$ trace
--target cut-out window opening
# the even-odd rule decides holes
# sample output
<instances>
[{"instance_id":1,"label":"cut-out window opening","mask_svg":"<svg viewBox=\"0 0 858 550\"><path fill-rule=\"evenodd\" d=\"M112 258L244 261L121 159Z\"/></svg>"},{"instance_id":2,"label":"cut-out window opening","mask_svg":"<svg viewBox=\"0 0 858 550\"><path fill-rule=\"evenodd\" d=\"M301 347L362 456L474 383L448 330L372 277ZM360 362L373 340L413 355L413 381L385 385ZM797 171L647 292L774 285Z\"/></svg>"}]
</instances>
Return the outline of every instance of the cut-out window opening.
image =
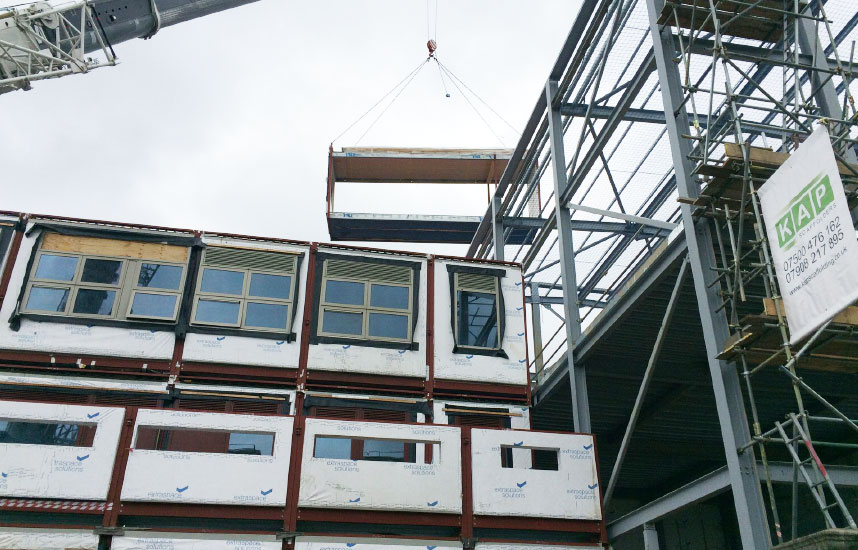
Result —
<instances>
[{"instance_id":1,"label":"cut-out window opening","mask_svg":"<svg viewBox=\"0 0 858 550\"><path fill-rule=\"evenodd\" d=\"M251 455L260 456L272 456L275 437L273 433L255 432L223 431L200 429L140 426L137 430L135 449L164 451Z\"/></svg>"},{"instance_id":2,"label":"cut-out window opening","mask_svg":"<svg viewBox=\"0 0 858 550\"><path fill-rule=\"evenodd\" d=\"M92 446L97 427L93 424L73 423L54 421L0 420L0 444L6 443L13 444L27 444L57 446L88 447Z\"/></svg>"},{"instance_id":3,"label":"cut-out window opening","mask_svg":"<svg viewBox=\"0 0 858 550\"><path fill-rule=\"evenodd\" d=\"M112 319L138 319L174 321L178 314L185 273L185 265L157 260L145 260L39 250L35 258L22 302L22 312L73 317Z\"/></svg>"},{"instance_id":4,"label":"cut-out window opening","mask_svg":"<svg viewBox=\"0 0 858 550\"><path fill-rule=\"evenodd\" d=\"M433 464L437 462L439 456L440 444L436 442L427 442L408 440L364 438L351 438L320 435L315 436L313 458L348 460L356 460L382 462L393 462L417 464Z\"/></svg>"},{"instance_id":5,"label":"cut-out window opening","mask_svg":"<svg viewBox=\"0 0 858 550\"><path fill-rule=\"evenodd\" d=\"M210 246L204 252L196 289L192 317L192 324L238 328L250 330L284 333L289 331L294 313L294 300L297 275L298 255L289 252L254 250L215 246Z\"/></svg>"},{"instance_id":6,"label":"cut-out window opening","mask_svg":"<svg viewBox=\"0 0 858 550\"><path fill-rule=\"evenodd\" d=\"M559 471L559 449L554 449L538 448L509 445L502 445L500 448L500 458L502 468L509 469L518 469L552 471ZM528 453L530 456L530 461L522 460ZM518 462L514 459L519 456Z\"/></svg>"},{"instance_id":7,"label":"cut-out window opening","mask_svg":"<svg viewBox=\"0 0 858 550\"><path fill-rule=\"evenodd\" d=\"M410 342L412 335L414 269L404 266L333 259L328 259L324 261L318 328L317 332L321 336L375 340Z\"/></svg>"}]
</instances>

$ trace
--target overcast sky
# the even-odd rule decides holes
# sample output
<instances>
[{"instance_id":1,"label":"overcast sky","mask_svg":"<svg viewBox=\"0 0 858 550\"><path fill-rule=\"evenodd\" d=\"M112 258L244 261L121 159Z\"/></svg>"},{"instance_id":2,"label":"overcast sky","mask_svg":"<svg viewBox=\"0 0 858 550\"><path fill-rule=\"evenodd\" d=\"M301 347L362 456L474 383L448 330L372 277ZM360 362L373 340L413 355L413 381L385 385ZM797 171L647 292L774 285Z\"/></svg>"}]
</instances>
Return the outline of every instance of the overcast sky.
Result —
<instances>
[{"instance_id":1,"label":"overcast sky","mask_svg":"<svg viewBox=\"0 0 858 550\"><path fill-rule=\"evenodd\" d=\"M32 91L0 95L0 209L322 241L329 241L325 219L325 185L328 143L427 57L427 9L426 0L317 0L310 2L263 0L252 4L165 29L150 41L134 40L115 47L122 64L82 75L35 83ZM524 126L577 10L578 2L566 0L439 0L437 24L438 56L453 72L518 130ZM448 99L435 63L427 64L358 145L365 146L493 148L516 146L517 134L472 98L495 131L489 131L458 90L447 80ZM358 212L482 215L486 204L486 188L389 185L338 187L336 210ZM377 113L373 113L333 145L353 146ZM411 246L415 249L462 253L465 247ZM435 28L433 0L428 25ZM16 2L0 0L0 6Z\"/></svg>"}]
</instances>

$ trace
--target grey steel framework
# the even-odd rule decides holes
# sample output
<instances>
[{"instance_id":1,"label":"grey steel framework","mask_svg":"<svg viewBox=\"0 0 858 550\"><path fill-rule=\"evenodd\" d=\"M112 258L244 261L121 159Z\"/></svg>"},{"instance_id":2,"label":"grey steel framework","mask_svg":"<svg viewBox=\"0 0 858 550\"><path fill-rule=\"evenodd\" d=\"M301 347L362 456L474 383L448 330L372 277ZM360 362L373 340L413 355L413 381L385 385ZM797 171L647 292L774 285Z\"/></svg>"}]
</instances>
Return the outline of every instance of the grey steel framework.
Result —
<instances>
[{"instance_id":1,"label":"grey steel framework","mask_svg":"<svg viewBox=\"0 0 858 550\"><path fill-rule=\"evenodd\" d=\"M858 447L845 398L825 397L837 389L830 382L858 368L858 346L849 317L838 317L797 348L789 346L785 319L755 191L819 123L828 125L851 206L855 207L858 184L856 86L853 79L858 4L843 0L585 0L469 249L469 255L523 262L535 334L531 367L537 403L568 382L568 404L575 430L594 431L604 405L590 407L587 384L595 375L583 361L628 311L670 273L672 290L662 310L647 312L656 322L648 346L652 348L627 423L614 437L618 442L604 498L608 509L638 420L654 413L643 402L661 355L686 352L663 346L686 279L692 280L706 365L726 466L676 489L609 526L610 537L642 526L647 549L659 544L650 522L729 487L743 548L766 548L798 536L799 502L813 501L823 526L857 528L853 516L823 462L828 458L838 462ZM539 219L528 217L528 203L542 189ZM529 229L525 244L512 244L511 232ZM786 481L793 485L786 500L773 486ZM807 380L820 380L826 389L818 390ZM855 481L841 476L848 487Z\"/></svg>"}]
</instances>

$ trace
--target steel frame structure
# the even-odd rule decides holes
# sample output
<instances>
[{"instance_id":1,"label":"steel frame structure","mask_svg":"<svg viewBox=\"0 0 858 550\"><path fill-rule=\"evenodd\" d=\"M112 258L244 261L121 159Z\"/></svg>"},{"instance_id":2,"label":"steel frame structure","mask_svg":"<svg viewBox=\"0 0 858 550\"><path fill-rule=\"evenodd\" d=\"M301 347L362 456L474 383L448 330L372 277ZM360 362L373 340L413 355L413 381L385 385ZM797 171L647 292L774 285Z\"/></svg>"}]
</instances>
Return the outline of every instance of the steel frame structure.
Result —
<instances>
[{"instance_id":1,"label":"steel frame structure","mask_svg":"<svg viewBox=\"0 0 858 550\"><path fill-rule=\"evenodd\" d=\"M850 200L855 198L857 115L854 99L853 64L858 8L842 0L585 0L468 250L469 256L512 259L523 262L533 321L532 379L537 385L556 386L567 373L575 430L591 430L585 370L576 359L611 323L592 319L601 309L608 318L617 318L615 299L630 282L649 278L646 268L658 256L688 255L726 460L716 490L731 489L743 548L764 548L796 537L798 484L804 477L828 527L856 527L818 456L815 447L855 448L854 443L815 441L810 425L840 423L852 434L856 423L801 379L795 367L814 368L813 352L829 341L852 340L852 326L827 325L799 350L790 348L755 191L778 165L760 163L760 151L771 149L780 163L820 123L828 123ZM754 397L753 374L777 368L796 398L794 410L761 411ZM674 287L605 495L610 499L668 325L681 281ZM781 462L772 467L768 449L779 444L778 458L792 459L792 534L782 530L772 484L785 481ZM778 336L776 351L767 353L745 344L750 330L746 316L774 308L764 325ZM509 227L522 226L528 202L543 187L539 222L529 217L533 245L510 244ZM642 508L640 527L682 507L668 498ZM574 224L616 218L638 223L612 233L588 231ZM714 200L706 192L720 177L727 179ZM658 545L652 529L643 530L647 549ZM668 237L668 228L681 222L682 234ZM783 417L764 432L765 419ZM563 305L563 316L550 309L551 304ZM592 325L593 333L582 339L582 330ZM623 533L609 527L610 539ZM799 454L803 443L810 457ZM733 195L720 191L732 185Z\"/></svg>"}]
</instances>

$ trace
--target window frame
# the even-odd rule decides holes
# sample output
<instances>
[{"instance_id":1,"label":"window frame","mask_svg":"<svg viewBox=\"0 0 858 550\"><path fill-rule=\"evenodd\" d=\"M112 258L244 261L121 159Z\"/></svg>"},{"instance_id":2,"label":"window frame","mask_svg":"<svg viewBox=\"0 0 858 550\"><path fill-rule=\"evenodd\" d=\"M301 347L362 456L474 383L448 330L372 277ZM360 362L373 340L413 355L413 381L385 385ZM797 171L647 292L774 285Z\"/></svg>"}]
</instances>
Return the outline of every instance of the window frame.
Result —
<instances>
[{"instance_id":1,"label":"window frame","mask_svg":"<svg viewBox=\"0 0 858 550\"><path fill-rule=\"evenodd\" d=\"M462 350L498 351L502 348L500 320L503 313L502 306L500 278L492 275L481 275L492 279L495 288L493 293L486 292L484 289L479 289L460 284L460 276L462 272L453 272L453 320L454 340L458 348ZM460 317L459 310L460 306L459 297L459 292L472 292L484 294L493 294L495 298L495 311L496 315L495 328L497 335L497 345L493 347L483 346L466 345L459 343L459 321Z\"/></svg>"},{"instance_id":2,"label":"window frame","mask_svg":"<svg viewBox=\"0 0 858 550\"><path fill-rule=\"evenodd\" d=\"M328 277L328 265L326 261L323 269L322 278L322 287L319 299L319 325L316 333L320 336L326 336L334 338L352 338L358 340L365 340L385 342L396 342L407 343L413 340L412 318L414 311L414 270L409 270L412 284L389 283L371 279L363 279L355 277ZM405 338L395 338L371 335L369 331L369 320L372 313L395 315L406 318L408 331ZM363 283L363 305L344 304L337 302L328 302L326 296L328 288L328 281L338 281L348 283ZM325 311L348 313L360 313L362 317L362 327L361 334L347 334L336 332L325 332ZM408 289L408 309L389 308L371 305L373 285L388 286Z\"/></svg>"},{"instance_id":3,"label":"window frame","mask_svg":"<svg viewBox=\"0 0 858 550\"><path fill-rule=\"evenodd\" d=\"M21 300L20 313L27 315L40 315L69 318L118 321L158 321L176 323L178 316L188 270L187 264L151 259L143 259L106 255L61 252L42 249L40 245L35 251L33 261L29 271L24 293ZM181 269L180 281L177 289L148 289L137 285L142 264L172 265ZM172 317L160 317L144 315L130 315L134 295L138 292L155 293L177 296ZM110 314L106 315L74 312L74 307L80 290L102 290L115 292ZM27 308L33 288L50 288L68 290L69 296L63 312ZM45 255L51 256L75 258L77 263L71 280L50 279L37 277L38 266ZM100 283L83 281L82 277L85 265L88 260L104 260L121 262L120 275L117 283Z\"/></svg>"},{"instance_id":4,"label":"window frame","mask_svg":"<svg viewBox=\"0 0 858 550\"><path fill-rule=\"evenodd\" d=\"M251 332L283 334L290 333L295 314L295 308L298 279L300 272L300 252L265 249L249 249L241 247L213 245L204 250L196 277L196 283L190 317L190 324L194 327L208 327L226 329L234 329ZM241 268L206 263L206 254L209 248L226 248L292 255L296 256L294 267L291 271L284 271L249 268ZM245 324L248 303L257 303L283 306L287 306L286 323L284 327L262 327ZM242 290L240 295L206 291L202 291L202 282L206 269L243 273ZM249 291L253 274L285 276L290 278L288 299L252 296ZM238 301L239 307L237 323L226 323L196 320L200 299L210 301L233 303Z\"/></svg>"},{"instance_id":5,"label":"window frame","mask_svg":"<svg viewBox=\"0 0 858 550\"><path fill-rule=\"evenodd\" d=\"M328 269L330 258L324 258L323 263L318 308L318 324L316 328L316 336L375 342L387 342L407 344L413 342L414 315L416 314L414 304L415 270L407 266L396 266L408 269L410 280L409 284L385 282L377 279L339 276L328 276ZM405 338L399 338L376 336L371 335L369 329L370 317L372 313L381 314L389 314L406 317L407 325L407 334ZM356 305L328 302L326 297L328 281L353 282L362 283L364 287L363 305ZM324 320L326 311L349 313L362 313L362 334L356 335L324 331ZM387 286L408 289L407 309L379 307L371 305L371 294L373 285ZM358 257L354 260L344 260L359 263L362 259Z\"/></svg>"}]
</instances>

